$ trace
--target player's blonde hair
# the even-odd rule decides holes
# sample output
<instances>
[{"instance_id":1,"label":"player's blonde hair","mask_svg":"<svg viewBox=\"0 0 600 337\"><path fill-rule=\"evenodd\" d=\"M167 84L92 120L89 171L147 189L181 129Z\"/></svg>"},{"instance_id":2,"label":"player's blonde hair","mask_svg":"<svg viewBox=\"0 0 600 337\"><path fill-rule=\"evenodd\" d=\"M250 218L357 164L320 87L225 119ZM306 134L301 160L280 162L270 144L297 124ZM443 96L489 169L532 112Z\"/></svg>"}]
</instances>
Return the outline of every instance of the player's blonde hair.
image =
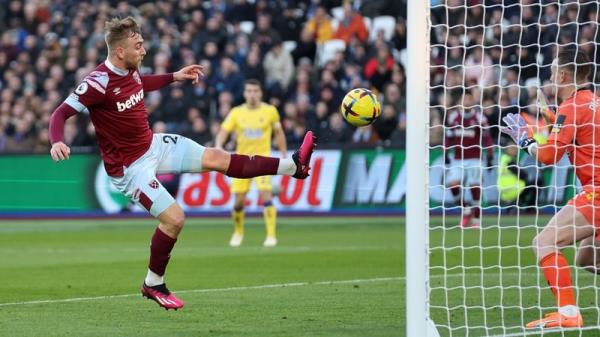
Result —
<instances>
[{"instance_id":1,"label":"player's blonde hair","mask_svg":"<svg viewBox=\"0 0 600 337\"><path fill-rule=\"evenodd\" d=\"M116 44L124 40L137 34L141 34L141 30L139 26L133 17L129 16L123 19L118 18L114 18L109 21L105 22L105 40L109 50L113 50Z\"/></svg>"}]
</instances>

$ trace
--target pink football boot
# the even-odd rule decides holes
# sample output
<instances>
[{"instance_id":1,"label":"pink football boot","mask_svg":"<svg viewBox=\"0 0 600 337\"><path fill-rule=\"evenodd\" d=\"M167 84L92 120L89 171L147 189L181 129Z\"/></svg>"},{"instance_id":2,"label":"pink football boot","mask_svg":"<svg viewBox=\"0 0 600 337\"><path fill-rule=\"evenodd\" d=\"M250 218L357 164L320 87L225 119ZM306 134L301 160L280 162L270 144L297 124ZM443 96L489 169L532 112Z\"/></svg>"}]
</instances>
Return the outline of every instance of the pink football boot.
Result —
<instances>
[{"instance_id":1,"label":"pink football boot","mask_svg":"<svg viewBox=\"0 0 600 337\"><path fill-rule=\"evenodd\" d=\"M156 302L162 307L167 310L172 309L176 310L184 307L184 302L178 298L173 294L169 291L164 283L156 286L150 287L144 283L142 289L141 287L141 292L143 296Z\"/></svg>"}]
</instances>

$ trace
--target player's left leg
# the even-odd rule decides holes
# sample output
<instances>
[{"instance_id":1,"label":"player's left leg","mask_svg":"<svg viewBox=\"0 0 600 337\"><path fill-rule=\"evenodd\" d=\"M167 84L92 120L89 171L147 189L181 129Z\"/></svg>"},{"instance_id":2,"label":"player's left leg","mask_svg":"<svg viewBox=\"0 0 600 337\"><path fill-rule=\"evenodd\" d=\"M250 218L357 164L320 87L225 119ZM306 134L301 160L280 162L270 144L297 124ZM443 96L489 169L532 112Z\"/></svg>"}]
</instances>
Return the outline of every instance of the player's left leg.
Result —
<instances>
[{"instance_id":1,"label":"player's left leg","mask_svg":"<svg viewBox=\"0 0 600 337\"><path fill-rule=\"evenodd\" d=\"M149 266L147 275L141 290L143 296L155 301L162 307L166 309L181 309L184 305L183 301L170 292L166 286L164 279L166 268L169 261L171 252L183 227L185 217L183 211L179 205L174 202L163 211L157 217L160 222L151 240Z\"/></svg>"},{"instance_id":2,"label":"player's left leg","mask_svg":"<svg viewBox=\"0 0 600 337\"><path fill-rule=\"evenodd\" d=\"M575 327L583 326L583 321L575 300L575 294L572 283L570 267L566 259L561 252L563 248L576 242L592 236L594 232L594 226L590 224L582 212L572 204L568 204L557 213L540 233L534 238L532 243L539 265L542 270L559 307L558 312L547 314L545 318L539 319L526 324L528 328Z\"/></svg>"},{"instance_id":3,"label":"player's left leg","mask_svg":"<svg viewBox=\"0 0 600 337\"><path fill-rule=\"evenodd\" d=\"M214 148L206 148L201 161L201 167L202 171L215 171L220 172L230 177L239 178L250 178L267 175L287 175L299 179L305 179L309 176L310 164L310 160L315 147L315 138L310 130L305 135L302 145L294 153L291 158L285 158L265 157L256 155L251 156L236 154L231 154L222 150Z\"/></svg>"},{"instance_id":4,"label":"player's left leg","mask_svg":"<svg viewBox=\"0 0 600 337\"><path fill-rule=\"evenodd\" d=\"M276 223L277 211L272 201L273 198L271 180L270 176L262 176L254 179L257 185L259 192L260 198L263 203L263 215L265 223L266 229L266 236L265 240L263 244L264 247L272 247L276 246L277 242L276 235Z\"/></svg>"}]
</instances>

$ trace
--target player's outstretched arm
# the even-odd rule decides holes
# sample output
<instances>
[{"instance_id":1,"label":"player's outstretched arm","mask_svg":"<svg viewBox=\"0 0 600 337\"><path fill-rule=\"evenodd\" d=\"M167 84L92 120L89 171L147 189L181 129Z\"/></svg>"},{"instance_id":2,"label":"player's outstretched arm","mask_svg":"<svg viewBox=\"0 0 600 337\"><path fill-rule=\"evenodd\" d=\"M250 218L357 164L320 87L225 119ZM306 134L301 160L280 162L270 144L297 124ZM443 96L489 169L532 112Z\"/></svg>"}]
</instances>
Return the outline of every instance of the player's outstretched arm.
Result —
<instances>
[{"instance_id":1,"label":"player's outstretched arm","mask_svg":"<svg viewBox=\"0 0 600 337\"><path fill-rule=\"evenodd\" d=\"M202 72L202 66L198 65L191 65L183 68L177 72L173 73L160 74L146 75L141 75L141 80L143 84L143 88L145 92L148 92L158 90L168 85L174 81L179 81L192 80L192 83L195 84L199 82L200 76L205 76Z\"/></svg>"},{"instance_id":2,"label":"player's outstretched arm","mask_svg":"<svg viewBox=\"0 0 600 337\"><path fill-rule=\"evenodd\" d=\"M63 160L69 159L70 149L64 142L64 127L66 119L76 114L78 112L66 103L64 101L52 114L49 123L49 127L50 141L52 145L50 152L52 159L57 162Z\"/></svg>"},{"instance_id":3,"label":"player's outstretched arm","mask_svg":"<svg viewBox=\"0 0 600 337\"><path fill-rule=\"evenodd\" d=\"M177 72L173 73L173 77L174 81L182 81L191 80L193 85L199 82L201 76L204 76L204 73L202 72L203 66L194 64L196 65L191 65L184 67Z\"/></svg>"}]
</instances>

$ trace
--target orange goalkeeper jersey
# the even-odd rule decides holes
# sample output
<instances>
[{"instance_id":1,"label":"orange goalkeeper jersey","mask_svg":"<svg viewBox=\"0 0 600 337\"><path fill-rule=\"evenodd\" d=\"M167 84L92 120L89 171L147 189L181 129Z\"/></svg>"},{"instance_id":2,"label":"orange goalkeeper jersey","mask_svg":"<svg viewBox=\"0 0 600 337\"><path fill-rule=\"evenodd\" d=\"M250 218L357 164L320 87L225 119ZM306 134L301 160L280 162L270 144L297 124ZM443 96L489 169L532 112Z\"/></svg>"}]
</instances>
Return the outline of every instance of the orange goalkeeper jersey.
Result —
<instances>
[{"instance_id":1,"label":"orange goalkeeper jersey","mask_svg":"<svg viewBox=\"0 0 600 337\"><path fill-rule=\"evenodd\" d=\"M538 159L542 162L548 164L558 162L566 150L571 163L575 166L576 174L583 186L600 187L600 97L595 96L590 90L578 90L574 95L560 104L554 124L547 143L538 149Z\"/></svg>"}]
</instances>

